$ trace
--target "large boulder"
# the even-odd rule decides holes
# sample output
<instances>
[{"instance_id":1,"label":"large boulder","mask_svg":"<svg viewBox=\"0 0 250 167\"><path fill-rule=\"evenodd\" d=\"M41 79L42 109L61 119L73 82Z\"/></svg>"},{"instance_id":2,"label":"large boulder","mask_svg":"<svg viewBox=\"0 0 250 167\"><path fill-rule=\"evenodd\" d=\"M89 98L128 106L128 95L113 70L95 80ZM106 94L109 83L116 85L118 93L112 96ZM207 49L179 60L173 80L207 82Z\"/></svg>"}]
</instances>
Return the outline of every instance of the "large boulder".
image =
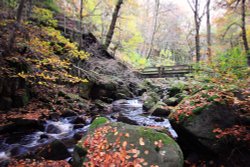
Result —
<instances>
[{"instance_id":1,"label":"large boulder","mask_svg":"<svg viewBox=\"0 0 250 167\"><path fill-rule=\"evenodd\" d=\"M231 97L231 95L213 90L204 90L186 99L176 108L176 111L171 114L169 118L178 134L180 139L182 139L184 143L187 142L186 145L194 146L198 147L202 150L206 150L212 153L219 155L230 155L231 151L233 151L235 146L240 147L245 144L247 144L247 130L239 124L237 113L234 110L233 104L234 102Z\"/></svg>"},{"instance_id":2,"label":"large boulder","mask_svg":"<svg viewBox=\"0 0 250 167\"><path fill-rule=\"evenodd\" d=\"M84 85L80 86L80 96L84 97L85 98L89 98L94 100L99 99L105 102L109 103L115 100L123 99L132 98L134 95L130 89L130 88L129 84L125 82L121 79L117 77L105 75L103 74L98 74L92 71L89 71L85 74L89 81L89 82Z\"/></svg>"},{"instance_id":3,"label":"large boulder","mask_svg":"<svg viewBox=\"0 0 250 167\"><path fill-rule=\"evenodd\" d=\"M75 148L74 152L73 161L73 165L77 167L85 166L86 164L90 165L99 166L101 165L106 166L134 166L138 165L143 166L154 166L152 165L163 167L183 167L183 155L177 143L171 138L165 134L156 131L152 129L121 123L108 123L102 122L105 124L99 124L90 130L89 133L80 140ZM92 123L96 125L95 121ZM96 120L99 122L101 120Z\"/></svg>"}]
</instances>

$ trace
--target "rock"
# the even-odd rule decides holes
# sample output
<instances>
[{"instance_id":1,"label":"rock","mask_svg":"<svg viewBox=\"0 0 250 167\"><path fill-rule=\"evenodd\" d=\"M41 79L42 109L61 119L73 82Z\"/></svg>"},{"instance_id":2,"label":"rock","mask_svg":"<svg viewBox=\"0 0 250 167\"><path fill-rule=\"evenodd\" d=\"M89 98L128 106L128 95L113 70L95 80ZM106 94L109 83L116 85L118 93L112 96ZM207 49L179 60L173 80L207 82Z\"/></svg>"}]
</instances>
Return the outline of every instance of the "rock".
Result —
<instances>
[{"instance_id":1,"label":"rock","mask_svg":"<svg viewBox=\"0 0 250 167\"><path fill-rule=\"evenodd\" d=\"M86 124L86 119L88 118L80 116L78 117L71 122L71 123L76 124Z\"/></svg>"},{"instance_id":2,"label":"rock","mask_svg":"<svg viewBox=\"0 0 250 167\"><path fill-rule=\"evenodd\" d=\"M13 102L11 98L9 97L4 97L0 98L0 110L7 110L11 109Z\"/></svg>"},{"instance_id":3,"label":"rock","mask_svg":"<svg viewBox=\"0 0 250 167\"><path fill-rule=\"evenodd\" d=\"M48 139L49 137L49 136L45 134L41 134L43 135L40 135L40 139Z\"/></svg>"},{"instance_id":4,"label":"rock","mask_svg":"<svg viewBox=\"0 0 250 167\"><path fill-rule=\"evenodd\" d=\"M89 109L89 105L86 103L79 102L78 105L79 109L87 111Z\"/></svg>"},{"instance_id":5,"label":"rock","mask_svg":"<svg viewBox=\"0 0 250 167\"><path fill-rule=\"evenodd\" d=\"M100 100L95 100L95 102L94 102L96 106L100 109L103 109L108 108L109 104L106 103Z\"/></svg>"},{"instance_id":6,"label":"rock","mask_svg":"<svg viewBox=\"0 0 250 167\"><path fill-rule=\"evenodd\" d=\"M50 114L49 117L50 119L55 121L59 120L60 116L60 114L56 112L54 112Z\"/></svg>"},{"instance_id":7,"label":"rock","mask_svg":"<svg viewBox=\"0 0 250 167\"><path fill-rule=\"evenodd\" d=\"M156 121L154 122L164 122L164 118L159 118L161 117L153 119Z\"/></svg>"},{"instance_id":8,"label":"rock","mask_svg":"<svg viewBox=\"0 0 250 167\"><path fill-rule=\"evenodd\" d=\"M83 137L83 134L79 133L75 133L73 137L74 139L78 141L79 140Z\"/></svg>"},{"instance_id":9,"label":"rock","mask_svg":"<svg viewBox=\"0 0 250 167\"><path fill-rule=\"evenodd\" d=\"M63 91L59 91L58 94L58 96L65 97L66 95L67 94Z\"/></svg>"},{"instance_id":10,"label":"rock","mask_svg":"<svg viewBox=\"0 0 250 167\"><path fill-rule=\"evenodd\" d=\"M111 109L111 105L110 105L106 103L101 100L95 100L95 101L91 107L90 105L90 111L92 112L89 112L93 115L97 115L105 113L104 114L110 113Z\"/></svg>"},{"instance_id":11,"label":"rock","mask_svg":"<svg viewBox=\"0 0 250 167\"><path fill-rule=\"evenodd\" d=\"M24 106L29 102L29 98L30 98L28 93L26 89L21 89L16 91L14 96L13 97L13 106L16 107L20 107Z\"/></svg>"},{"instance_id":12,"label":"rock","mask_svg":"<svg viewBox=\"0 0 250 167\"><path fill-rule=\"evenodd\" d=\"M91 82L87 82L85 83L81 83L79 86L79 93L80 97L87 99L91 98L90 97L90 93L93 87L93 83Z\"/></svg>"},{"instance_id":13,"label":"rock","mask_svg":"<svg viewBox=\"0 0 250 167\"><path fill-rule=\"evenodd\" d=\"M120 105L128 104L127 100L125 99L122 99L118 100L112 103L113 107L115 105L119 106Z\"/></svg>"},{"instance_id":14,"label":"rock","mask_svg":"<svg viewBox=\"0 0 250 167\"><path fill-rule=\"evenodd\" d=\"M156 105L149 110L149 114L150 112L153 116L166 117L171 113L171 111L167 106L166 104L162 102L158 102Z\"/></svg>"},{"instance_id":15,"label":"rock","mask_svg":"<svg viewBox=\"0 0 250 167\"><path fill-rule=\"evenodd\" d=\"M170 87L168 89L168 94L170 97L174 97L176 95L180 93L182 93L183 90L185 90L188 84L187 82L180 80L175 80L177 81L170 82Z\"/></svg>"},{"instance_id":16,"label":"rock","mask_svg":"<svg viewBox=\"0 0 250 167\"><path fill-rule=\"evenodd\" d=\"M178 113L174 112L169 117L174 129L178 132L179 138L188 141L192 141L192 143L188 143L188 145L195 145L201 148L198 149L208 150L213 153L223 154L223 150L230 148L225 142L220 142L220 140L214 136L217 135L212 131L217 128L223 129L232 127L236 122L236 116L232 108L227 104L215 103L211 103L211 104L203 107L197 108L193 110L193 114L185 118L183 115L175 115ZM179 121L176 121L176 117L178 117Z\"/></svg>"},{"instance_id":17,"label":"rock","mask_svg":"<svg viewBox=\"0 0 250 167\"><path fill-rule=\"evenodd\" d=\"M94 119L90 126L90 130L93 129L94 129L99 126L109 122L109 120L107 118L103 117L98 117Z\"/></svg>"},{"instance_id":18,"label":"rock","mask_svg":"<svg viewBox=\"0 0 250 167\"><path fill-rule=\"evenodd\" d=\"M62 113L61 116L64 117L68 117L77 116L77 113L69 109L65 109Z\"/></svg>"},{"instance_id":19,"label":"rock","mask_svg":"<svg viewBox=\"0 0 250 167\"><path fill-rule=\"evenodd\" d=\"M17 157L15 158L19 157L24 156L29 154L29 152L28 148L27 148L23 146L16 146L14 147L10 150L10 152L12 157Z\"/></svg>"},{"instance_id":20,"label":"rock","mask_svg":"<svg viewBox=\"0 0 250 167\"><path fill-rule=\"evenodd\" d=\"M84 127L84 124L75 124L73 127L73 129L79 129Z\"/></svg>"},{"instance_id":21,"label":"rock","mask_svg":"<svg viewBox=\"0 0 250 167\"><path fill-rule=\"evenodd\" d=\"M151 109L160 99L160 98L156 93L152 92L145 92L142 97L143 102L144 101L143 105L143 109L147 111Z\"/></svg>"},{"instance_id":22,"label":"rock","mask_svg":"<svg viewBox=\"0 0 250 167\"><path fill-rule=\"evenodd\" d=\"M169 106L174 106L178 105L179 101L179 99L175 97L171 97L171 98L164 99L163 102L165 103Z\"/></svg>"},{"instance_id":23,"label":"rock","mask_svg":"<svg viewBox=\"0 0 250 167\"><path fill-rule=\"evenodd\" d=\"M93 136L99 132L105 134L102 140L98 141L101 146L102 141L107 141L107 144L112 143L116 143L119 141L117 145L110 145L109 151L104 155L107 157L115 153L123 153L119 149L115 149L118 147L125 150L127 153L130 150L134 150L128 155L132 156L123 160L126 162L133 162L134 158L133 157L144 159L144 163L147 162L147 166L157 165L163 167L183 167L183 155L181 150L177 143L171 138L168 135L161 133L149 128L142 127L120 123L108 123L106 124L100 125L93 129L85 136L80 140L74 150L73 161L73 166L83 166L82 164L89 161L89 159L85 158L88 153L90 158L95 151L100 151L94 144ZM95 165L99 166L102 165L104 159L100 158ZM105 159L106 163L110 164L109 159ZM142 166L143 163L139 163L137 164ZM88 143L88 145L84 145L83 143ZM87 151L91 148L91 152ZM111 159L116 157L111 156ZM105 149L103 150L105 154Z\"/></svg>"},{"instance_id":24,"label":"rock","mask_svg":"<svg viewBox=\"0 0 250 167\"><path fill-rule=\"evenodd\" d=\"M129 97L129 96L126 95L122 93L117 93L116 95L116 99L125 99Z\"/></svg>"},{"instance_id":25,"label":"rock","mask_svg":"<svg viewBox=\"0 0 250 167\"><path fill-rule=\"evenodd\" d=\"M118 118L117 119L118 122L121 122L133 125L138 125L138 123L134 120L131 119L125 115L124 115L120 113Z\"/></svg>"},{"instance_id":26,"label":"rock","mask_svg":"<svg viewBox=\"0 0 250 167\"><path fill-rule=\"evenodd\" d=\"M44 129L43 125L43 121L37 120L28 119L18 118L13 118L8 120L13 122L12 124L8 124L3 126L0 126L0 134L6 133L21 132L29 130L38 130L43 131Z\"/></svg>"},{"instance_id":27,"label":"rock","mask_svg":"<svg viewBox=\"0 0 250 167\"><path fill-rule=\"evenodd\" d=\"M45 131L48 133L54 134L58 134L62 132L58 127L52 124L50 124L46 127Z\"/></svg>"},{"instance_id":28,"label":"rock","mask_svg":"<svg viewBox=\"0 0 250 167\"><path fill-rule=\"evenodd\" d=\"M42 148L42 149L37 152L37 155L44 158L48 160L63 160L71 156L66 147L63 143L58 140L56 140L46 146Z\"/></svg>"}]
</instances>

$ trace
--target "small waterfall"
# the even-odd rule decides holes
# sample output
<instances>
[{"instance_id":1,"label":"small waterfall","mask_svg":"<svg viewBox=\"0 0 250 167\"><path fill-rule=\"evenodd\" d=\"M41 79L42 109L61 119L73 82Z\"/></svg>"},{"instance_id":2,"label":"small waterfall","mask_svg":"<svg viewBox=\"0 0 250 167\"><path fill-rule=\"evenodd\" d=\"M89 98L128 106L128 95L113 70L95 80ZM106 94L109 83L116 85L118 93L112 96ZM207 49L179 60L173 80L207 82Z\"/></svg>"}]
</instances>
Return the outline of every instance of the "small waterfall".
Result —
<instances>
[{"instance_id":1,"label":"small waterfall","mask_svg":"<svg viewBox=\"0 0 250 167\"><path fill-rule=\"evenodd\" d=\"M125 116L128 119L137 124L141 126L153 126L166 128L168 131L172 136L172 137L177 138L178 136L177 134L172 127L168 119L166 118L160 118L162 119L160 122L156 121L156 120L161 117L152 116L148 114L145 114L142 107L143 105L144 104L140 101L135 99L136 100L119 100L113 103L113 109L116 113L110 115L109 117L110 117L112 121L116 121L118 120L113 118L115 117L111 115L117 114L117 112L121 115Z\"/></svg>"}]
</instances>

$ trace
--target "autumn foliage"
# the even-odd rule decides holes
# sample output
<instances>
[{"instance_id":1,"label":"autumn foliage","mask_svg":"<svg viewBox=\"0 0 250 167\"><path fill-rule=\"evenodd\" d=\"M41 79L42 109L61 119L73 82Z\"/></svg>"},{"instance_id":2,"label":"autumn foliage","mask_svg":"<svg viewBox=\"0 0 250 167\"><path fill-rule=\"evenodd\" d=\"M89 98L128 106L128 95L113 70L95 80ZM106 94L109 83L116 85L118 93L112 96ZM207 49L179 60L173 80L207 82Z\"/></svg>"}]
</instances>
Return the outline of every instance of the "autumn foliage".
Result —
<instances>
[{"instance_id":1,"label":"autumn foliage","mask_svg":"<svg viewBox=\"0 0 250 167\"><path fill-rule=\"evenodd\" d=\"M82 144L82 147L86 148L88 153L84 161L83 165L87 167L93 167L97 166L104 167L136 167L149 166L148 162L144 159L140 157L143 154L147 155L151 153L147 149L143 152L136 148L134 144L129 143L126 139L133 137L128 133L119 132L116 127L107 126L103 126L95 130L93 134L89 134L86 138ZM156 147L160 148L163 146L163 142L160 140L154 143ZM138 141L139 145L144 146L146 141L141 137ZM115 142L110 143L108 139L111 135L115 137ZM151 165L151 167L157 167L157 165Z\"/></svg>"}]
</instances>

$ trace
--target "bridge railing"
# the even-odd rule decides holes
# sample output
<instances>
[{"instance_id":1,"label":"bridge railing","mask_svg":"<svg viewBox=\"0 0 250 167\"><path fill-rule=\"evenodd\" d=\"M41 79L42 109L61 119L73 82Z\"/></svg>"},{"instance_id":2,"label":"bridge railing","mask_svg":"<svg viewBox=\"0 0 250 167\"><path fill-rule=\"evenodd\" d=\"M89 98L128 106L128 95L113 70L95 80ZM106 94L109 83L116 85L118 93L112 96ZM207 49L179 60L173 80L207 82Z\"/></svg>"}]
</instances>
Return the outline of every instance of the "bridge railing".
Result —
<instances>
[{"instance_id":1,"label":"bridge railing","mask_svg":"<svg viewBox=\"0 0 250 167\"><path fill-rule=\"evenodd\" d=\"M151 67L147 67L140 71L142 76L151 77L162 77L174 75L184 75L192 72L193 70L192 66L190 65L177 65L173 66L167 66Z\"/></svg>"}]
</instances>

